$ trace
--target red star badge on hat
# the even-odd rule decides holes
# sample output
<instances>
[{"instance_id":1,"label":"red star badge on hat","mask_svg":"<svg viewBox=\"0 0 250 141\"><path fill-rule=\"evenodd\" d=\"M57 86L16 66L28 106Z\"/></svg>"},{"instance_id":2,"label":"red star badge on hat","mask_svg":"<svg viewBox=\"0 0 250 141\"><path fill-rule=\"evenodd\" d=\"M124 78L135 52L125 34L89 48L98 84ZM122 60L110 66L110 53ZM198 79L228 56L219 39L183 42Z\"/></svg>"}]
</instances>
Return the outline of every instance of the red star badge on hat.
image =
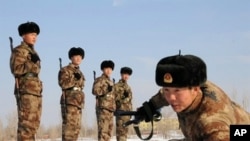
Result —
<instances>
[{"instance_id":1,"label":"red star badge on hat","mask_svg":"<svg viewBox=\"0 0 250 141\"><path fill-rule=\"evenodd\" d=\"M164 76L164 82L167 83L172 83L173 79L170 73L166 73Z\"/></svg>"}]
</instances>

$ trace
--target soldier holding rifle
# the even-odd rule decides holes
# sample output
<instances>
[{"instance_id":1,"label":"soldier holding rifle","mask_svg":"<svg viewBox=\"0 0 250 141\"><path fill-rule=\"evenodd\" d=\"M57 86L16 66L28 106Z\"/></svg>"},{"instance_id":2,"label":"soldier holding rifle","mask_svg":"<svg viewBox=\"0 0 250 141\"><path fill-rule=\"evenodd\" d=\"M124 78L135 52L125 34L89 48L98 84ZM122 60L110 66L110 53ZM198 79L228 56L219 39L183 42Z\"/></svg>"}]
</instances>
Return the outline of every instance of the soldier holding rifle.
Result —
<instances>
[{"instance_id":1,"label":"soldier holding rifle","mask_svg":"<svg viewBox=\"0 0 250 141\"><path fill-rule=\"evenodd\" d=\"M98 141L109 141L111 137L113 126L113 113L115 109L115 97L113 87L114 83L110 78L114 68L114 62L110 60L106 60L101 63L101 67L100 67L103 73L102 75L94 80L92 91L93 95L95 95L96 99L96 111L98 130Z\"/></svg>"},{"instance_id":2,"label":"soldier holding rifle","mask_svg":"<svg viewBox=\"0 0 250 141\"><path fill-rule=\"evenodd\" d=\"M84 105L85 96L83 90L85 81L85 77L81 71L79 66L84 58L84 50L81 48L72 47L68 52L68 56L71 61L72 62L68 65L60 69L58 76L58 83L62 90L62 93L60 102L61 106L62 122L62 140L65 141L77 141L79 133L80 133L81 125L82 109ZM60 61L60 67L62 66L61 63L61 58Z\"/></svg>"},{"instance_id":3,"label":"soldier holding rifle","mask_svg":"<svg viewBox=\"0 0 250 141\"><path fill-rule=\"evenodd\" d=\"M10 65L11 71L15 79L15 93L17 104L18 118L17 141L34 141L37 130L39 128L42 108L42 90L43 88L42 83L39 77L40 69L41 68L40 63L40 58L34 47L35 43L36 43L37 37L40 32L39 26L34 22L28 22L19 25L18 30L19 34L23 40L20 45L14 48L11 55L10 61Z\"/></svg>"}]
</instances>

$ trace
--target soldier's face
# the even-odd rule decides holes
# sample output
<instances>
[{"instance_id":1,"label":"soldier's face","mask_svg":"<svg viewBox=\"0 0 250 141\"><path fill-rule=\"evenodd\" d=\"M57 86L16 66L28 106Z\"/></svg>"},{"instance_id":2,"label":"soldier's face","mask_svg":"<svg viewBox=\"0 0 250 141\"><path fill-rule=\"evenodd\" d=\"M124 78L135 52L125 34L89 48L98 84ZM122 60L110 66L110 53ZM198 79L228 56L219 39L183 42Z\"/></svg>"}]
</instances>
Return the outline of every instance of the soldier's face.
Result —
<instances>
[{"instance_id":1,"label":"soldier's face","mask_svg":"<svg viewBox=\"0 0 250 141\"><path fill-rule=\"evenodd\" d=\"M197 87L191 87L193 88L185 87L181 88L173 87L163 87L163 92L164 96L167 101L171 106L176 113L180 112L184 110L189 106L190 106L196 97L198 93L199 88Z\"/></svg>"},{"instance_id":2,"label":"soldier's face","mask_svg":"<svg viewBox=\"0 0 250 141\"><path fill-rule=\"evenodd\" d=\"M82 56L80 55L75 55L71 57L72 64L77 65L75 66L79 66L81 64L82 60Z\"/></svg>"},{"instance_id":3,"label":"soldier's face","mask_svg":"<svg viewBox=\"0 0 250 141\"><path fill-rule=\"evenodd\" d=\"M37 37L37 33L27 33L23 35L22 36L22 37L25 43L26 43L33 46L36 42Z\"/></svg>"},{"instance_id":4,"label":"soldier's face","mask_svg":"<svg viewBox=\"0 0 250 141\"><path fill-rule=\"evenodd\" d=\"M113 71L112 68L105 68L104 67L103 72L106 76L110 77Z\"/></svg>"},{"instance_id":5,"label":"soldier's face","mask_svg":"<svg viewBox=\"0 0 250 141\"><path fill-rule=\"evenodd\" d=\"M121 74L121 76L122 80L128 81L127 80L129 79L130 75L128 74Z\"/></svg>"}]
</instances>

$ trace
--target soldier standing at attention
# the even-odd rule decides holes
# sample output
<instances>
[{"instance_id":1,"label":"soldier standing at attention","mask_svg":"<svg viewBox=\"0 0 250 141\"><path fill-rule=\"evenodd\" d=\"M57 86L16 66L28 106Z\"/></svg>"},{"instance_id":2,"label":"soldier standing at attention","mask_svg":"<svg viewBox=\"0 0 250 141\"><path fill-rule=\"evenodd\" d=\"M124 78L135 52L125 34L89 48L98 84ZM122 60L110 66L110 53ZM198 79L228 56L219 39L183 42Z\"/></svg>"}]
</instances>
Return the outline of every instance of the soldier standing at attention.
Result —
<instances>
[{"instance_id":1,"label":"soldier standing at attention","mask_svg":"<svg viewBox=\"0 0 250 141\"><path fill-rule=\"evenodd\" d=\"M61 106L62 122L62 140L65 141L77 141L78 137L81 127L81 123L82 109L84 104L85 96L83 91L85 80L85 78L79 67L79 66L84 58L84 51L82 48L78 47L78 48L73 47L69 50L68 55L69 59L72 60L70 64L60 69L58 76L58 82L62 90L62 94L60 102Z\"/></svg>"},{"instance_id":2,"label":"soldier standing at attention","mask_svg":"<svg viewBox=\"0 0 250 141\"><path fill-rule=\"evenodd\" d=\"M101 63L101 69L103 73L100 77L96 78L93 84L92 92L96 97L96 111L98 130L98 141L108 141L110 140L113 126L113 113L115 109L115 97L113 91L113 85L114 85L112 80L110 80L110 77L114 68L114 62L110 60L106 60Z\"/></svg>"},{"instance_id":3,"label":"soldier standing at attention","mask_svg":"<svg viewBox=\"0 0 250 141\"><path fill-rule=\"evenodd\" d=\"M127 82L132 73L132 69L128 67L124 67L120 69L121 79L116 83L114 87L115 91L116 101L116 110L128 111L132 111L132 92L130 87ZM128 121L129 121L131 117L129 116L119 116L117 117L116 118L116 133L117 141L126 141L127 139L128 127L123 127L123 124Z\"/></svg>"},{"instance_id":4,"label":"soldier standing at attention","mask_svg":"<svg viewBox=\"0 0 250 141\"><path fill-rule=\"evenodd\" d=\"M36 44L37 37L40 32L39 26L34 22L28 22L19 25L18 30L19 34L23 40L20 45L14 48L11 55L10 61L10 65L11 71L15 78L15 93L17 104L18 118L17 141L35 141L35 135L37 132L38 127L39 129L42 107L42 90L43 88L42 83L39 77L40 69L41 68L40 63L40 59L37 53L34 48L35 42Z\"/></svg>"}]
</instances>

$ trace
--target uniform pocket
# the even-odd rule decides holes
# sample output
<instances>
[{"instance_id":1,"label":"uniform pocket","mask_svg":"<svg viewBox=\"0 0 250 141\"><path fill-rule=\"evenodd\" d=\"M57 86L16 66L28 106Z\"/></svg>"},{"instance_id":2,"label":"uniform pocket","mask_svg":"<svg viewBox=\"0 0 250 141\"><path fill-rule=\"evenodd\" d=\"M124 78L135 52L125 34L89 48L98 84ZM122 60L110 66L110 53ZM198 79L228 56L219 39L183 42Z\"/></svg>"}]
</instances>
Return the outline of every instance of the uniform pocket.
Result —
<instances>
[{"instance_id":1,"label":"uniform pocket","mask_svg":"<svg viewBox=\"0 0 250 141\"><path fill-rule=\"evenodd\" d=\"M20 89L20 93L23 94L28 93L26 94L31 94L40 96L42 91L42 82L36 77L27 77L22 79L21 78L19 85Z\"/></svg>"},{"instance_id":2,"label":"uniform pocket","mask_svg":"<svg viewBox=\"0 0 250 141\"><path fill-rule=\"evenodd\" d=\"M75 91L70 91L66 93L66 104L72 105L76 106L80 108L83 108L84 98L84 94L83 92Z\"/></svg>"}]
</instances>

